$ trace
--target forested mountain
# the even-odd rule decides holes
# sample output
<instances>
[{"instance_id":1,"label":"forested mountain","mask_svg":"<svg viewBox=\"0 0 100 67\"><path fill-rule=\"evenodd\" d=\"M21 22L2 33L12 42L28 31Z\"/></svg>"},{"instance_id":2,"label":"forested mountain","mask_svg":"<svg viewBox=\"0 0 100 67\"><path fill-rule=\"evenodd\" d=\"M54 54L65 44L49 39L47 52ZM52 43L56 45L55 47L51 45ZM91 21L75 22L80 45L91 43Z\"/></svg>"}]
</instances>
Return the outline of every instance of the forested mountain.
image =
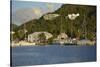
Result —
<instances>
[{"instance_id":1,"label":"forested mountain","mask_svg":"<svg viewBox=\"0 0 100 67\"><path fill-rule=\"evenodd\" d=\"M23 34L25 28L27 31L27 35L33 33L33 32L42 31L46 31L53 34L54 38L55 37L62 32L64 32L70 37L71 37L71 33L72 33L72 37L77 37L82 38L85 36L82 34L86 33L86 37L89 39L92 39L96 37L96 7L94 6L90 6L74 5L65 4L60 7L62 8L60 8L54 12L50 13L48 13L44 15L38 19L34 19L27 22L23 24L16 28L18 29L15 29L15 27L13 31L17 32L13 35L16 36L15 40L16 38L21 39L23 39L25 34L24 32ZM79 16L74 20L70 20L68 17L68 14L77 14L78 12ZM50 17L48 18L52 18L50 19L46 19L45 16L47 17L48 16L52 16ZM55 16L51 14L56 14ZM18 32L21 31L23 32Z\"/></svg>"},{"instance_id":2,"label":"forested mountain","mask_svg":"<svg viewBox=\"0 0 100 67\"><path fill-rule=\"evenodd\" d=\"M10 31L17 31L18 26L15 24L11 23L10 26Z\"/></svg>"}]
</instances>

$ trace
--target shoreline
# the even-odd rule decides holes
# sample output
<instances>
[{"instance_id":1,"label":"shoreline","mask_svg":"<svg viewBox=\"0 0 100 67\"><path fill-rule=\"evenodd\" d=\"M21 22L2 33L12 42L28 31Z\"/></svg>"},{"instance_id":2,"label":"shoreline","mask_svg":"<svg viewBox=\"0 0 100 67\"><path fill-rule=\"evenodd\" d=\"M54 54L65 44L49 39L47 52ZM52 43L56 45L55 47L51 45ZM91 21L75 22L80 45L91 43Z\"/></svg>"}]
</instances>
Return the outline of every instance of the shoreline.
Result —
<instances>
[{"instance_id":1,"label":"shoreline","mask_svg":"<svg viewBox=\"0 0 100 67\"><path fill-rule=\"evenodd\" d=\"M11 48L22 47L34 47L38 46L42 47L45 46L43 47L50 46L55 46L57 45L22 45L20 46L10 46ZM73 46L71 47L76 46L78 47L83 46L96 46L96 44L92 45L58 45L57 46L66 47Z\"/></svg>"}]
</instances>

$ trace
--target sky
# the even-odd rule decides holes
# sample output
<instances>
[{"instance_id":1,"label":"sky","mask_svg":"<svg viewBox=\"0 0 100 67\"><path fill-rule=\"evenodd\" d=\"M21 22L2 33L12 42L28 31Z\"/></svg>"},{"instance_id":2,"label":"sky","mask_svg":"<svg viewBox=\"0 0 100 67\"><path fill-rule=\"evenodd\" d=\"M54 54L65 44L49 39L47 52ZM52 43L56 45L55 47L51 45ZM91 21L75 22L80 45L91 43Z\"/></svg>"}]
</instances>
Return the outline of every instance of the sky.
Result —
<instances>
[{"instance_id":1,"label":"sky","mask_svg":"<svg viewBox=\"0 0 100 67\"><path fill-rule=\"evenodd\" d=\"M43 15L44 14L48 13L49 12L53 12L59 8L60 8L62 4L60 3L52 3L40 2L26 1L18 1L12 0L12 10L11 8L12 14L12 23L19 25L20 25L28 21L33 19L37 19Z\"/></svg>"}]
</instances>

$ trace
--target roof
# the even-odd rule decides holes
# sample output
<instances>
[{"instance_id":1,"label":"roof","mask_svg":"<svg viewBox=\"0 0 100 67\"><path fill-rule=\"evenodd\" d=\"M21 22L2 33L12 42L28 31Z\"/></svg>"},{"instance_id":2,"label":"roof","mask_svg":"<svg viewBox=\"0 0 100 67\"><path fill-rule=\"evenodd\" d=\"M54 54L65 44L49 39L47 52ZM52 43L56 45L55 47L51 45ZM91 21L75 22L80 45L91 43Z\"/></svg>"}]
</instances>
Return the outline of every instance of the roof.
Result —
<instances>
[{"instance_id":1,"label":"roof","mask_svg":"<svg viewBox=\"0 0 100 67\"><path fill-rule=\"evenodd\" d=\"M59 34L57 38L59 39L64 38L64 39L68 38L68 35L66 33L62 33L60 34Z\"/></svg>"},{"instance_id":2,"label":"roof","mask_svg":"<svg viewBox=\"0 0 100 67\"><path fill-rule=\"evenodd\" d=\"M30 36L34 36L32 37L36 38L40 35L38 34L44 33L46 37L46 39L48 39L54 36L50 33L48 32L34 32L34 33L27 35Z\"/></svg>"},{"instance_id":3,"label":"roof","mask_svg":"<svg viewBox=\"0 0 100 67\"><path fill-rule=\"evenodd\" d=\"M59 14L46 14L45 16L44 14L44 19L47 20L51 20L59 16Z\"/></svg>"}]
</instances>

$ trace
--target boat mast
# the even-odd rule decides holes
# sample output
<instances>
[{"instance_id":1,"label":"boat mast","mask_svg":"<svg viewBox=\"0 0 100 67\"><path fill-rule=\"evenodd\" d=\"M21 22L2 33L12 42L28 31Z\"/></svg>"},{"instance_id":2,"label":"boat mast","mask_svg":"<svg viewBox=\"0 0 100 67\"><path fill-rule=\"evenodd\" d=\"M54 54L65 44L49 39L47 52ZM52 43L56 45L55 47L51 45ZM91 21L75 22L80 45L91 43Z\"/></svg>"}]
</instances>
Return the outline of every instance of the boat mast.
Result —
<instances>
[{"instance_id":1,"label":"boat mast","mask_svg":"<svg viewBox=\"0 0 100 67\"><path fill-rule=\"evenodd\" d=\"M60 33L62 33L62 17L61 15L61 19L60 28Z\"/></svg>"},{"instance_id":2,"label":"boat mast","mask_svg":"<svg viewBox=\"0 0 100 67\"><path fill-rule=\"evenodd\" d=\"M27 33L25 22L24 24L24 30L25 38L24 38L26 41L26 31Z\"/></svg>"},{"instance_id":3,"label":"boat mast","mask_svg":"<svg viewBox=\"0 0 100 67\"><path fill-rule=\"evenodd\" d=\"M87 36L87 32L86 28L87 30L86 25L86 14L84 14L83 25L83 34L85 39L87 39L86 34Z\"/></svg>"}]
</instances>

